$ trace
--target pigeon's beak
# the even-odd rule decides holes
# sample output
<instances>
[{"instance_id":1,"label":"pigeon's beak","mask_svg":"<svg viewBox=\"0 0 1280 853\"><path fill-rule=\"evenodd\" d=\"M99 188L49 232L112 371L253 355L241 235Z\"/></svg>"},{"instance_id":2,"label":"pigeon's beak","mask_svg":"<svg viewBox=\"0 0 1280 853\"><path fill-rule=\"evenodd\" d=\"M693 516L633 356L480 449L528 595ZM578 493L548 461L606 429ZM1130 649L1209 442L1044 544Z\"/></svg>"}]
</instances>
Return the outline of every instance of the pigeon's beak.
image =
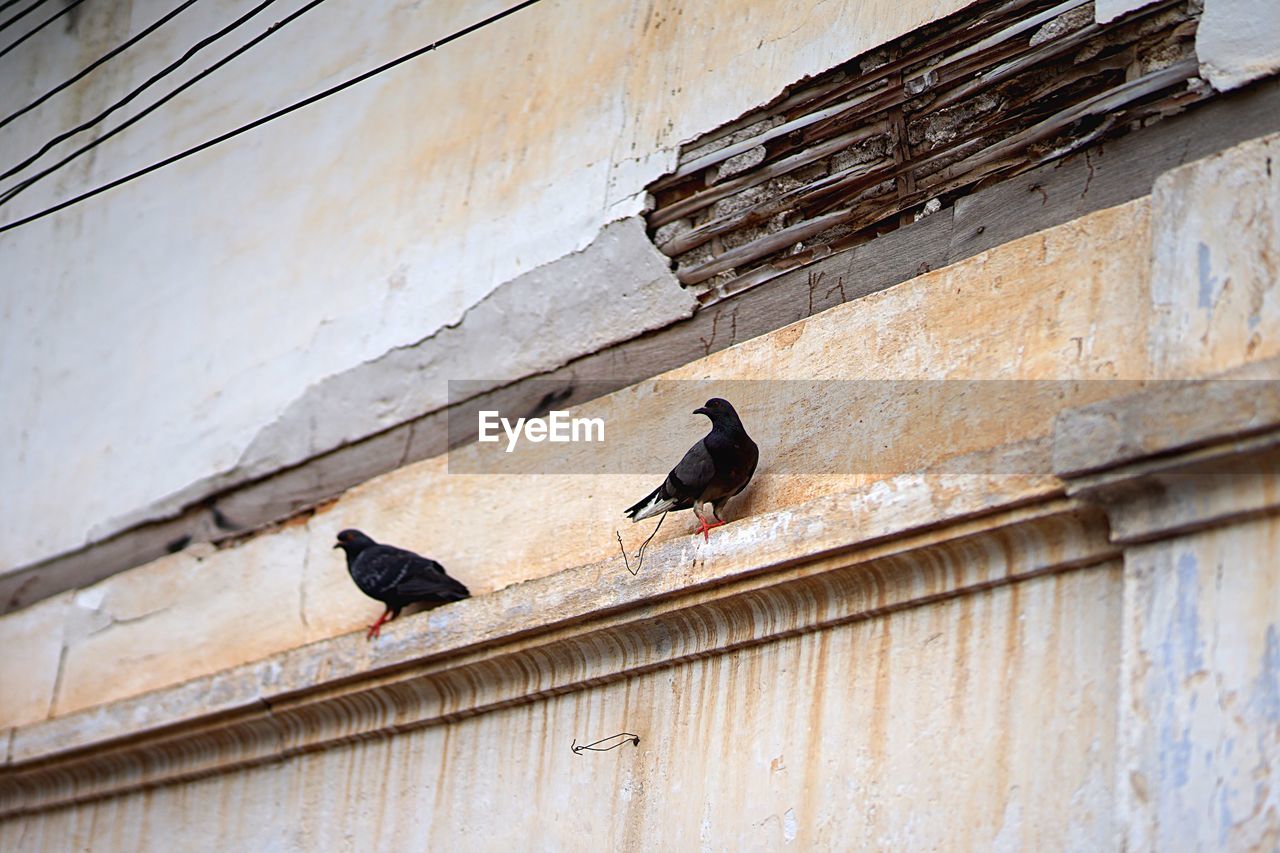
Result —
<instances>
[{"instance_id":1,"label":"pigeon's beak","mask_svg":"<svg viewBox=\"0 0 1280 853\"><path fill-rule=\"evenodd\" d=\"M342 547L342 543L338 542L340 543L336 543L333 547L333 549L337 549Z\"/></svg>"},{"instance_id":2,"label":"pigeon's beak","mask_svg":"<svg viewBox=\"0 0 1280 853\"><path fill-rule=\"evenodd\" d=\"M704 407L699 407L693 411L693 414L700 414L710 416L710 412Z\"/></svg>"}]
</instances>

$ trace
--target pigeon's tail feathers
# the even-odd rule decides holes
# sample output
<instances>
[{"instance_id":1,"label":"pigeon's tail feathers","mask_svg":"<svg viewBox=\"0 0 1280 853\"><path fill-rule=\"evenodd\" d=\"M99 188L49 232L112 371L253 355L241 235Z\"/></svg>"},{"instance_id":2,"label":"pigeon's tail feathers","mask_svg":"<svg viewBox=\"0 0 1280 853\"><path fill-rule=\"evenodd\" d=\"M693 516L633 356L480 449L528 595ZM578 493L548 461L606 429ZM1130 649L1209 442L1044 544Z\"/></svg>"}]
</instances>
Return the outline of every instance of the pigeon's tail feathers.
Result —
<instances>
[{"instance_id":1,"label":"pigeon's tail feathers","mask_svg":"<svg viewBox=\"0 0 1280 853\"><path fill-rule=\"evenodd\" d=\"M634 522L649 518L672 509L676 505L676 500L666 495L663 486L660 486L643 499L624 512Z\"/></svg>"},{"instance_id":2,"label":"pigeon's tail feathers","mask_svg":"<svg viewBox=\"0 0 1280 853\"><path fill-rule=\"evenodd\" d=\"M470 597L469 589L459 583L457 587L447 590L440 595L441 599L448 602L460 601Z\"/></svg>"},{"instance_id":3,"label":"pigeon's tail feathers","mask_svg":"<svg viewBox=\"0 0 1280 853\"><path fill-rule=\"evenodd\" d=\"M463 583L452 577L445 574L443 567L440 567L440 573L441 589L438 596L443 600L451 602L463 600L470 597L470 591Z\"/></svg>"}]
</instances>

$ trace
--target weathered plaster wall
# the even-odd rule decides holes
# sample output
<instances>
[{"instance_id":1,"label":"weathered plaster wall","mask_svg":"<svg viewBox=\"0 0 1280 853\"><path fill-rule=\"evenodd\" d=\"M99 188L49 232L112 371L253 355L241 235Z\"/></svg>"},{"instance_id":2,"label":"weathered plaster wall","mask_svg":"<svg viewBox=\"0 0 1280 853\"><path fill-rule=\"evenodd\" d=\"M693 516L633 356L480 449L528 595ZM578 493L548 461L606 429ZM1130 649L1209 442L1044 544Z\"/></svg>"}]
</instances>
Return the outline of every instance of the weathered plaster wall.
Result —
<instances>
[{"instance_id":1,"label":"weathered plaster wall","mask_svg":"<svg viewBox=\"0 0 1280 853\"><path fill-rule=\"evenodd\" d=\"M1280 236L1266 210L1280 176L1265 177L1265 162L1276 140L1263 138L1167 175L1154 197L1097 213L996 249L721 352L669 374L673 378L1059 379L1050 398L1030 407L1026 396L966 401L915 395L895 406L863 407L857 395L809 410L804 418L777 419L768 387L746 388L737 403L768 453L750 492L730 506L733 518L753 518L854 489L863 507L890 506L913 471L932 470L939 493L973 486L972 475L959 474L954 461L1017 447L1022 466L1006 470L994 492L1036 494L1055 488L1047 439L1058 410L1135 390L1136 384L1084 381L1204 376L1280 354L1276 319L1270 313L1276 277L1262 268ZM9 701L0 693L0 719L23 723L142 693L357 629L370 621L378 606L355 593L331 545L337 529L356 525L383 539L434 555L479 594L599 561L616 561L620 511L661 476L671 457L703 432L684 393L704 395L703 389L644 383L585 406L623 431L609 451L644 461L612 470L654 473L449 474L477 452L474 447L393 472L352 491L308 519L224 549L193 548L49 603L53 626L22 641L34 657L61 661L57 680L42 671L9 675L21 686ZM1200 277L1176 274L1176 258L1210 244L1217 274L1234 282L1202 304ZM677 515L659 531L658 544L688 538L689 523ZM1208 177L1248 175L1222 194L1200 192ZM1252 251L1233 238L1232 219L1251 222ZM623 538L633 550L651 527L626 525ZM698 552L715 555L718 538L734 535L730 524ZM407 619L392 631L420 632L423 622ZM21 612L0 619L2 627L35 617ZM984 385L938 384L950 394ZM1251 344L1230 331L1251 327ZM1158 287L1148 285L1152 269L1161 271ZM97 677L109 665L112 680Z\"/></svg>"},{"instance_id":2,"label":"weathered plaster wall","mask_svg":"<svg viewBox=\"0 0 1280 853\"><path fill-rule=\"evenodd\" d=\"M1196 43L1197 51L1201 58L1201 73L1216 89L1229 90L1280 71L1280 11L1275 4L1264 0L1207 0Z\"/></svg>"},{"instance_id":3,"label":"weathered plaster wall","mask_svg":"<svg viewBox=\"0 0 1280 853\"><path fill-rule=\"evenodd\" d=\"M7 403L0 409L1 479L25 485L0 499L12 533L0 541L0 568L13 568L73 548L215 485L261 471L398 420L440 396L448 378L501 378L513 370L543 369L599 345L602 329L625 338L688 308L664 280L547 273L559 292L629 290L645 307L640 311L574 293L591 321L554 345L527 338L521 360L477 342L510 330L503 320L486 316L485 301L505 282L594 243L605 224L640 212L644 185L672 165L675 146L774 96L782 87L954 10L955 2L756 2L727 16L721 4L701 0L589 5L549 0L417 62L73 210L0 237L0 381ZM315 9L70 169L19 197L0 217L14 218L194 144L497 11L504 3L333 3ZM8 127L0 144L7 163L98 108L252 4L223 0L194 7L73 89ZM157 0L79 6L69 21L1 59L0 112L22 105L168 10ZM404 373L392 369L341 408L318 398L326 379L416 345L424 369L406 394ZM191 63L197 70L302 4L290 1ZM477 330L461 334L474 358L444 356L458 335L422 350L422 342L472 318ZM150 102L146 97L112 117L119 121Z\"/></svg>"},{"instance_id":4,"label":"weathered plaster wall","mask_svg":"<svg viewBox=\"0 0 1280 853\"><path fill-rule=\"evenodd\" d=\"M1153 186L1152 204L1162 212L1152 236L1152 297L1159 334L1152 339L1152 363L1158 375L1198 375L1219 365L1280 354L1280 342L1276 330L1280 320L1280 181L1280 136L1270 135L1166 173Z\"/></svg>"},{"instance_id":5,"label":"weathered plaster wall","mask_svg":"<svg viewBox=\"0 0 1280 853\"><path fill-rule=\"evenodd\" d=\"M624 457L611 471L648 473L456 473L481 456L493 447L476 445L394 471L352 490L308 520L215 552L201 546L108 579L76 595L67 613L66 635L50 634L30 642L66 645L55 711L65 713L174 683L367 625L378 605L354 594L332 539L345 526L361 527L380 539L432 554L479 594L618 555L617 529L633 551L653 527L625 523L620 511L649 489L706 427L688 413L710 394L706 386L645 383L592 402L580 410L612 425L608 454ZM1142 199L1004 246L720 352L664 376L668 379L1139 379L1150 375L1147 335L1138 319L1150 315L1148 202ZM1035 407L1022 395L965 405L953 389L981 393L981 383L937 383L935 398L868 407L857 395L806 408L806 417L779 419L770 385L740 387L733 397L767 454L748 494L731 505L735 518L759 515L853 488L863 489L868 503L893 501L895 488L876 485L893 475L942 466L948 459L1049 436L1057 409L1123 391L1129 385L1082 381L1046 388L1053 394ZM1014 469L1005 488L1031 488L1048 479L1047 448L1033 449L1045 458ZM689 521L676 515L658 532L657 543L688 537ZM571 460L588 446L554 445L564 472L592 470ZM108 660L116 676L107 683L95 676ZM964 488L965 474L940 488Z\"/></svg>"},{"instance_id":6,"label":"weathered plaster wall","mask_svg":"<svg viewBox=\"0 0 1280 853\"><path fill-rule=\"evenodd\" d=\"M572 850L663 843L747 849L804 846L1162 848L1275 846L1276 698L1280 693L1274 563L1280 506L1280 407L1270 281L1253 278L1280 234L1255 226L1246 252L1195 205L1262 223L1274 174L1235 187L1253 199L1195 193L1207 177L1264 163L1275 140L1263 139L1165 176L1154 196L1000 248L882 293L876 316L925 315L903 345L925 357L885 368L970 378L975 370L1073 379L1046 418L1006 411L1005 452L1046 446L1051 473L1030 477L954 474L948 455L998 450L938 419L903 438L894 418L926 420L939 410L924 399L867 415L868 427L915 443L926 471L781 483L767 469L737 518L705 544L682 529L663 531L643 572L627 577L613 551L611 522L638 476L447 475L436 459L375 480L312 517L216 552L194 549L0 619L3 638L22 636L15 656L61 660L54 686L25 682L3 720L7 764L0 778L0 844L20 849L168 847L178 825L207 847L512 846L537 837ZM521 516L520 538L547 536L545 564L507 544L503 526L466 528L453 515L438 544L466 534L485 572L450 563L482 596L394 624L376 644L351 633L374 609L353 593L329 544L338 525L379 523L408 545L448 514L440 490L471 507L516 487L545 514ZM799 370L855 360L867 331L858 321L862 299L690 365L678 375ZM1211 245L1216 273L1235 283L1200 298L1200 275L1152 280L1164 253ZM988 348L970 347L978 319L953 305L957 326L924 308L972 285L990 297L982 328ZM673 436L642 386L601 400L669 443ZM1271 379L1269 384L1085 383L1145 365L1145 378L1217 375ZM566 745L630 729L643 743L600 755L574 755ZM1091 305L1129 310L1129 335L1111 335ZM1060 271L1023 290L1001 268ZM1219 334L1257 318L1252 347ZM1257 311L1232 290L1263 280ZM1126 262L1094 261L1105 239ZM1126 397L1079 390L1100 387L1139 391Z\"/></svg>"}]
</instances>

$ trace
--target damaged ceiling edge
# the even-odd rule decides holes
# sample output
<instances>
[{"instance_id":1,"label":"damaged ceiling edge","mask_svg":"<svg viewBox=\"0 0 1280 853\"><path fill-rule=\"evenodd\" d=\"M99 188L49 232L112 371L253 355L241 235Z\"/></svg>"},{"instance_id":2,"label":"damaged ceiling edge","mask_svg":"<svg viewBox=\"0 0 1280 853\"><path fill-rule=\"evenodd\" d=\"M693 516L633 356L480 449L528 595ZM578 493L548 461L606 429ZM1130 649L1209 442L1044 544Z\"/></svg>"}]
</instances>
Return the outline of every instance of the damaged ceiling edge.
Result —
<instances>
[{"instance_id":1,"label":"damaged ceiling edge","mask_svg":"<svg viewBox=\"0 0 1280 853\"><path fill-rule=\"evenodd\" d=\"M978 189L1181 112L1211 93L1194 78L1198 68L1192 44L1200 8L1194 0L1161 0L1106 27L1093 24L1094 10L1088 1L985 0L793 87L786 100L738 120L739 130L728 136L713 131L682 152L680 168L652 185L656 205L646 219L655 242L676 264L676 276L705 306L888 233Z\"/></svg>"}]
</instances>

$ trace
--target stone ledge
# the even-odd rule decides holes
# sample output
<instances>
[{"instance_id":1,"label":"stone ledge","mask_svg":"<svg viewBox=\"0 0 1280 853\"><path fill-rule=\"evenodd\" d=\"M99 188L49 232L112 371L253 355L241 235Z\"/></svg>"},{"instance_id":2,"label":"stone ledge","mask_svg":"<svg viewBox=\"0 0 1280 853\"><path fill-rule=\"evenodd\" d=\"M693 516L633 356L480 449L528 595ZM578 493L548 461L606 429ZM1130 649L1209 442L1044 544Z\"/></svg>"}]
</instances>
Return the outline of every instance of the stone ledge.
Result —
<instances>
[{"instance_id":1,"label":"stone ledge","mask_svg":"<svg viewBox=\"0 0 1280 853\"><path fill-rule=\"evenodd\" d=\"M386 626L377 644L367 643L360 631L328 639L178 685L18 728L13 749L13 762L44 758L59 752L279 697L325 682L339 681L517 638L526 633L546 630L562 622L627 607L649 598L680 594L787 564L925 529L1061 495L1060 487L1050 478L987 477L981 490L973 488L981 479L972 475L933 476L918 474L899 477L858 491L819 498L804 505L756 517L717 530L720 535L707 544L690 535L652 545L639 575L630 579L618 555L508 587ZM600 585L606 576L617 579L616 585Z\"/></svg>"},{"instance_id":2,"label":"stone ledge","mask_svg":"<svg viewBox=\"0 0 1280 853\"><path fill-rule=\"evenodd\" d=\"M708 545L687 537L655 546L639 576L630 579L617 560L582 566L440 609L424 618L391 625L386 644L371 646L358 635L341 636L183 685L11 731L8 769L0 778L0 814L21 813L274 759L355 738L388 734L595 684L683 660L1016 581L1020 578L1097 564L1115 555L1098 514L1061 496L1046 482L1001 483L968 475L955 478L912 475L735 524Z\"/></svg>"},{"instance_id":3,"label":"stone ledge","mask_svg":"<svg viewBox=\"0 0 1280 853\"><path fill-rule=\"evenodd\" d=\"M564 570L389 626L385 643L370 645L357 633L329 639L181 685L7 731L6 771L0 778L0 814L22 813L250 765L363 737L386 735L597 684L686 660L1056 572L1101 564L1118 556L1120 545L1274 510L1280 503L1280 427L1259 434L1256 418L1218 423L1219 440L1188 451L1134 458L1129 444L1120 446L1125 462L1066 481L1067 498L1057 477L1021 478L947 474L904 475L732 524L709 544L687 536L655 544L639 575L631 578L616 558ZM1141 411L1145 401L1138 395L1107 404L1118 411ZM1238 488L1241 476L1257 479L1256 488ZM1064 413L1063 424L1084 413Z\"/></svg>"},{"instance_id":4,"label":"stone ledge","mask_svg":"<svg viewBox=\"0 0 1280 853\"><path fill-rule=\"evenodd\" d=\"M1240 438L1226 438L1223 442L1181 453L1138 462L1085 476L1070 485L1068 492L1072 495L1107 507L1114 543L1127 545L1154 541L1240 521L1280 511L1280 423L1268 432Z\"/></svg>"},{"instance_id":5,"label":"stone ledge","mask_svg":"<svg viewBox=\"0 0 1280 853\"><path fill-rule=\"evenodd\" d=\"M1063 411L1055 421L1054 470L1067 484L1067 494L1107 506L1114 543L1126 545L1179 535L1275 511L1280 505L1280 378L1280 359L1271 358L1226 371L1211 379L1160 384L1144 392Z\"/></svg>"},{"instance_id":6,"label":"stone ledge","mask_svg":"<svg viewBox=\"0 0 1280 853\"><path fill-rule=\"evenodd\" d=\"M1150 374L1146 329L1129 319L1147 311L1148 205L1144 199L1038 234L711 355L658 379L728 382L738 379L900 381L930 380L929 388L886 400L875 395L837 395L803 424L771 416L778 399L763 382L746 383L733 398L769 455L751 488L731 509L734 519L761 517L912 471L1047 473L1053 417L1062 407L1090 402L1125 387L1092 379L1136 379ZM622 474L452 474L453 461L479 458L477 446L400 469L357 487L309 518L212 551L191 548L75 593L62 632L24 638L31 653L46 645L62 663L48 716L61 717L190 681L368 626L377 606L355 592L330 545L342 527L364 527L378 538L435 556L482 598L512 584L562 572L566 567L616 560L619 511L649 489L666 468ZM613 435L617 449L658 461L699 438L705 429L688 413L710 394L681 400L680 382L646 382L586 405L576 413L628 425L630 436ZM1033 399L988 394L988 379L1047 381ZM966 469L958 457L1007 452L1019 441L1028 455L1008 466L982 460ZM12 710L0 695L0 715L8 725L24 725L45 716L30 702ZM654 544L688 538L688 522L673 518L659 532ZM648 531L630 524L622 537L633 550ZM509 499L518 493L540 507L533 524L525 502ZM857 424L835 442L818 437ZM33 695L49 687L33 683Z\"/></svg>"}]
</instances>

